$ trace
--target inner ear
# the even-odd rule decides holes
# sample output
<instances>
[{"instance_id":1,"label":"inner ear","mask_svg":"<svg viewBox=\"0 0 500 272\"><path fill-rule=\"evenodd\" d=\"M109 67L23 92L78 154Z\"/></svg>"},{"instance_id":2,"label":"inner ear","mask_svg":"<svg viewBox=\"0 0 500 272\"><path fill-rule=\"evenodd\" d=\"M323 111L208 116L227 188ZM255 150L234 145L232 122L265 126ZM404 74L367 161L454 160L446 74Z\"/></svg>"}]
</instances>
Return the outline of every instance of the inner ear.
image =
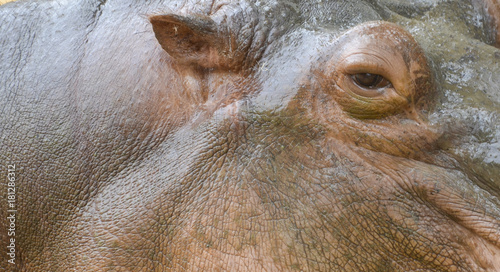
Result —
<instances>
[{"instance_id":1,"label":"inner ear","mask_svg":"<svg viewBox=\"0 0 500 272\"><path fill-rule=\"evenodd\" d=\"M215 22L209 17L205 16L190 16L188 17L172 14L166 15L156 15L149 18L153 28L156 38L164 50L179 63L184 64L192 64L207 68L215 68L224 66L223 56L219 53L223 50L223 43L218 35L217 26Z\"/></svg>"}]
</instances>

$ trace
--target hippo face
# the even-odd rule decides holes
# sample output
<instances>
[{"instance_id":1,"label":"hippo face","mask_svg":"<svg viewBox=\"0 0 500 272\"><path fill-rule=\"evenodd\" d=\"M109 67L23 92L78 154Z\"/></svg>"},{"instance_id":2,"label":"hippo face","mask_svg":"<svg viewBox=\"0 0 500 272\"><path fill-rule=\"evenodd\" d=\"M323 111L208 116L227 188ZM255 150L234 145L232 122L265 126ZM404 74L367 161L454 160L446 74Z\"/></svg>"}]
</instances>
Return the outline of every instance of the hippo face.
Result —
<instances>
[{"instance_id":1,"label":"hippo face","mask_svg":"<svg viewBox=\"0 0 500 272\"><path fill-rule=\"evenodd\" d=\"M7 98L1 103L4 145L0 149L7 166L1 170L15 172L16 207L15 235L11 235L9 222L0 223L0 244L6 249L13 237L16 251L0 267L32 271L294 271L500 271L500 210L498 88L500 83L499 12L498 2L457 0L453 2L386 0L375 3L362 1L157 1L148 4L132 0L68 2L14 2L1 7L0 30L1 93ZM0 214L4 219L11 214L3 203Z\"/></svg>"}]
</instances>

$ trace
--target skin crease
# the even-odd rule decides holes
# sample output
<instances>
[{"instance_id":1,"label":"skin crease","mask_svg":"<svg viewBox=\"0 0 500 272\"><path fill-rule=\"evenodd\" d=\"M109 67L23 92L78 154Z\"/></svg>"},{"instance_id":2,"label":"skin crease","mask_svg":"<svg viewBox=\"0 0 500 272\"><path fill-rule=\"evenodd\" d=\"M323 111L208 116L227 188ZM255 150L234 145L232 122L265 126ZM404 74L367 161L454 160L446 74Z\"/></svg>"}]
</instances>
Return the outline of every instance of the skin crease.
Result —
<instances>
[{"instance_id":1,"label":"skin crease","mask_svg":"<svg viewBox=\"0 0 500 272\"><path fill-rule=\"evenodd\" d=\"M459 117L448 125L445 111L458 109L447 104L460 104L470 111L475 103L449 99L453 72L445 69L440 53L459 54L455 63L488 68L479 72L491 76L483 93L496 90L496 66L486 66L499 51L489 44L491 27L483 29L457 15L440 28L450 27L451 42L436 49L420 36L431 36L432 45L437 39L424 26L432 25L429 16L449 12L447 3L425 6L421 3L406 7L408 13L398 12L405 2L381 1L377 7L361 1L279 1L275 3L188 1L152 1L146 5L132 0L84 1L72 5L47 1L9 4L0 9L0 53L0 92L6 99L0 104L2 129L0 135L5 141L0 150L3 177L6 164L16 164L18 208L16 228L16 266L9 266L3 253L0 269L7 271L437 271L500 271L500 209L498 176L488 175L489 164L468 164L446 147L446 141L459 144L470 135L480 138L481 128L462 129ZM356 74L376 74L391 83L367 87L354 79ZM480 56L445 50L456 44L463 44L462 34ZM0 248L7 248L6 224L5 220L0 222ZM466 1L456 1L466 13L482 14ZM483 110L495 115L494 97L487 97L493 107L478 102ZM459 82L460 91L473 92L477 86ZM466 25L456 31L453 19ZM478 165L484 165L485 172L472 171ZM0 217L7 217L4 201ZM422 8L409 15L413 7Z\"/></svg>"}]
</instances>

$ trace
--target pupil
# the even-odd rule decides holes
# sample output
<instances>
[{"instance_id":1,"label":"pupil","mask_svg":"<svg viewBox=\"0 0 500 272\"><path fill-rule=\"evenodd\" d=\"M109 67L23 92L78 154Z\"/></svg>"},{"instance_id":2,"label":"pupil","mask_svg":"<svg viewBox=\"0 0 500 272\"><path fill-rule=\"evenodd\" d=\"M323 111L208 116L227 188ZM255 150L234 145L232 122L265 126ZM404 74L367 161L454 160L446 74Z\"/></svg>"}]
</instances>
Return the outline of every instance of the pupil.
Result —
<instances>
[{"instance_id":1,"label":"pupil","mask_svg":"<svg viewBox=\"0 0 500 272\"><path fill-rule=\"evenodd\" d=\"M355 82L364 87L368 87L372 88L376 86L382 79L383 78L379 75L368 73L363 73L359 74L355 74L354 76Z\"/></svg>"}]
</instances>

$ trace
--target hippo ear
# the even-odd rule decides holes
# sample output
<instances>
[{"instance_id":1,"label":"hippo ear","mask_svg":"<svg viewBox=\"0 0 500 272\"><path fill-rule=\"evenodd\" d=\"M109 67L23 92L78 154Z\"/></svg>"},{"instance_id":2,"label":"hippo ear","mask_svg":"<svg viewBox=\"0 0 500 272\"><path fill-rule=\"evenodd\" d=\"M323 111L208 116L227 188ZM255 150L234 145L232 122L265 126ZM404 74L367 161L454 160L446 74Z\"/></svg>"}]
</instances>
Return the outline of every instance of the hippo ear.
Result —
<instances>
[{"instance_id":1,"label":"hippo ear","mask_svg":"<svg viewBox=\"0 0 500 272\"><path fill-rule=\"evenodd\" d=\"M207 68L220 68L226 66L225 55L220 52L224 52L224 46L223 39L220 39L215 22L210 17L194 16L187 17L170 14L168 15L156 15L149 18L153 28L156 37L163 49L179 63L190 65L197 65Z\"/></svg>"}]
</instances>

